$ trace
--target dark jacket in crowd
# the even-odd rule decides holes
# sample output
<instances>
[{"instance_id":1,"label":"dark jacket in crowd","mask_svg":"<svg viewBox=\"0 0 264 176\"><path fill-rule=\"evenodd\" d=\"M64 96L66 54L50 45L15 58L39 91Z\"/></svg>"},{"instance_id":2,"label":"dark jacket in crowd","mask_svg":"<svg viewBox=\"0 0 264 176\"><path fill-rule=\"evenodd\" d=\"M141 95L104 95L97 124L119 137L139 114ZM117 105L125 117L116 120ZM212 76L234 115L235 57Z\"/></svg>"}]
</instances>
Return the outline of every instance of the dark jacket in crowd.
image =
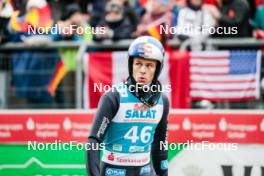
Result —
<instances>
[{"instance_id":1,"label":"dark jacket in crowd","mask_svg":"<svg viewBox=\"0 0 264 176\"><path fill-rule=\"evenodd\" d=\"M0 17L0 44L3 44L8 41L9 37L8 32L6 28L8 24L9 20L9 18L6 18ZM9 52L11 51L4 51L5 53L4 55L2 50L0 56L0 71L4 70L8 70L10 65L10 61L9 56L10 58Z\"/></svg>"},{"instance_id":2,"label":"dark jacket in crowd","mask_svg":"<svg viewBox=\"0 0 264 176\"><path fill-rule=\"evenodd\" d=\"M139 17L128 1L127 2L126 1L124 5L125 11L124 9L125 13L125 17L126 15L129 19L131 24L134 31L137 29L137 25L138 25L140 20Z\"/></svg>"},{"instance_id":3,"label":"dark jacket in crowd","mask_svg":"<svg viewBox=\"0 0 264 176\"><path fill-rule=\"evenodd\" d=\"M99 21L103 18L104 13L101 13L104 11L104 7L106 3L106 0L91 0L92 5L91 12L88 13L91 13L91 18L90 25L93 27L97 26Z\"/></svg>"},{"instance_id":4,"label":"dark jacket in crowd","mask_svg":"<svg viewBox=\"0 0 264 176\"><path fill-rule=\"evenodd\" d=\"M108 22L104 19L100 22L98 26L101 27L103 26L109 28L113 31L113 37L108 39L113 39L114 41L124 39L130 39L132 34L135 30L133 26L133 25L128 17L126 17L121 20L117 22ZM97 36L94 36L94 40L99 41L100 41L100 38L97 38Z\"/></svg>"},{"instance_id":5,"label":"dark jacket in crowd","mask_svg":"<svg viewBox=\"0 0 264 176\"><path fill-rule=\"evenodd\" d=\"M249 22L250 12L250 7L247 1L245 0L223 0L223 5L220 9L221 17L219 20L219 26L228 28L233 27L237 27L237 34L218 34L217 38L218 37L250 37L251 35L251 27Z\"/></svg>"},{"instance_id":6,"label":"dark jacket in crowd","mask_svg":"<svg viewBox=\"0 0 264 176\"><path fill-rule=\"evenodd\" d=\"M9 20L9 18L6 18L0 17L0 44L6 42L8 38L7 39L8 35L7 28L6 28L8 24Z\"/></svg>"}]
</instances>

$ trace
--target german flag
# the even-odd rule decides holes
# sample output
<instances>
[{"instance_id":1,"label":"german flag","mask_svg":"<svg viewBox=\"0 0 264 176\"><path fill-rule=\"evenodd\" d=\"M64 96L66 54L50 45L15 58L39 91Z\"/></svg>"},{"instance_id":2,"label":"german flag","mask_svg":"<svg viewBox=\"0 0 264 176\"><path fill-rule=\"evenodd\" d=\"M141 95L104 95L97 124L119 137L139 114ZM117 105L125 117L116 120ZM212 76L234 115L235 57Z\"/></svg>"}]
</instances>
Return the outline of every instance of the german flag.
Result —
<instances>
[{"instance_id":1,"label":"german flag","mask_svg":"<svg viewBox=\"0 0 264 176\"><path fill-rule=\"evenodd\" d=\"M14 31L21 32L27 32L28 30L28 26L36 27L44 27L47 31L53 24L50 8L48 4L47 4L41 8L35 8L29 11L23 16L19 17L20 12L19 10L15 11L11 17L10 21L11 27Z\"/></svg>"},{"instance_id":2,"label":"german flag","mask_svg":"<svg viewBox=\"0 0 264 176\"><path fill-rule=\"evenodd\" d=\"M160 31L160 25L156 25L158 26L150 26L148 29L148 33L155 38L160 41L161 41L162 37Z\"/></svg>"},{"instance_id":3,"label":"german flag","mask_svg":"<svg viewBox=\"0 0 264 176\"><path fill-rule=\"evenodd\" d=\"M57 67L53 78L50 83L48 87L48 92L51 94L49 95L55 96L55 93L58 86L62 80L68 72L68 69L66 65L65 64L63 59L60 59L59 64L58 62Z\"/></svg>"}]
</instances>

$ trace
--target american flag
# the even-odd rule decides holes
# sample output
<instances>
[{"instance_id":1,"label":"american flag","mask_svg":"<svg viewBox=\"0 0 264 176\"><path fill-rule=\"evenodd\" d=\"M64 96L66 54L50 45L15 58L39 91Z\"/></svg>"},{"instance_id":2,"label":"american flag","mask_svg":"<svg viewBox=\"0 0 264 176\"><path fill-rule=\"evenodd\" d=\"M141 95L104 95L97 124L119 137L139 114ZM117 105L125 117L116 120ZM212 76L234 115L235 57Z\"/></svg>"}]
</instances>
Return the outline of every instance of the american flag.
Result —
<instances>
[{"instance_id":1,"label":"american flag","mask_svg":"<svg viewBox=\"0 0 264 176\"><path fill-rule=\"evenodd\" d=\"M190 52L190 82L191 96L193 100L200 100L205 99L215 101L235 101L257 99L260 95L260 75L261 55L261 51L202 51L198 52Z\"/></svg>"}]
</instances>

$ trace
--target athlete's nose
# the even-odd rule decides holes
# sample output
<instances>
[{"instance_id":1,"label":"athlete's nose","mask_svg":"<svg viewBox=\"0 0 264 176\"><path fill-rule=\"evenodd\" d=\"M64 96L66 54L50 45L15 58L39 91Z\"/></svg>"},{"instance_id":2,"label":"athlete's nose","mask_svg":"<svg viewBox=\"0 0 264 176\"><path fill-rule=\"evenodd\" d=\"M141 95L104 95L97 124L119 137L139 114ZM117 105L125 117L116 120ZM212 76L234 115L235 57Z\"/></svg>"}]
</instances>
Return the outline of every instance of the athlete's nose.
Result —
<instances>
[{"instance_id":1,"label":"athlete's nose","mask_svg":"<svg viewBox=\"0 0 264 176\"><path fill-rule=\"evenodd\" d=\"M146 66L142 65L140 68L140 73L145 74L146 72Z\"/></svg>"}]
</instances>

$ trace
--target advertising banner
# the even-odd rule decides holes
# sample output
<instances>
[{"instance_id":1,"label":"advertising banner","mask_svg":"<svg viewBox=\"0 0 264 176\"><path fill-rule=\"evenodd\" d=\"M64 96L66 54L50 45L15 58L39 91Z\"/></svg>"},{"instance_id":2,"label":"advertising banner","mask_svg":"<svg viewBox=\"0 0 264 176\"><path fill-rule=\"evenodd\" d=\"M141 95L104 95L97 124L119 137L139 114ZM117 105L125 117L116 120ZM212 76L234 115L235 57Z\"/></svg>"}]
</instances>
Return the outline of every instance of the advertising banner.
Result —
<instances>
[{"instance_id":1,"label":"advertising banner","mask_svg":"<svg viewBox=\"0 0 264 176\"><path fill-rule=\"evenodd\" d=\"M169 145L161 144L169 149L169 176L175 176L263 176L264 174L264 134L264 111L176 111L172 110L169 116L168 135ZM17 110L19 111L1 111L0 116L0 176L15 176L19 175L32 176L77 176L86 175L85 166L85 149L91 147L86 145L87 137L91 129L94 112L90 111L76 111L72 110L52 111L37 110L33 111Z\"/></svg>"}]
</instances>

